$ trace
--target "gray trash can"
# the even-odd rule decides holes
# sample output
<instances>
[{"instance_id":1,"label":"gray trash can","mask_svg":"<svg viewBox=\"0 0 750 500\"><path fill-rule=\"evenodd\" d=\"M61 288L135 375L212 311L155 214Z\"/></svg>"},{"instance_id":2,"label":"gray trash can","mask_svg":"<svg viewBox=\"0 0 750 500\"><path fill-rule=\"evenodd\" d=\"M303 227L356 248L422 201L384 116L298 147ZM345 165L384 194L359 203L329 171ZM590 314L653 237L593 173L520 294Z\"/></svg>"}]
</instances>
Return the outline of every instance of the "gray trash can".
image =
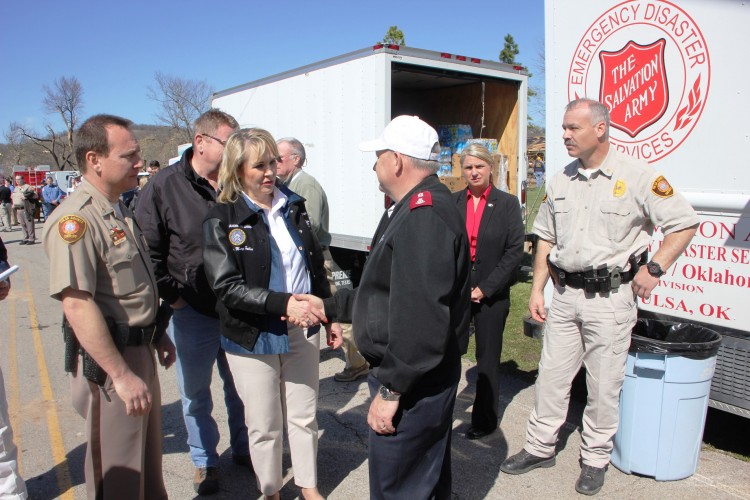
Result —
<instances>
[{"instance_id":1,"label":"gray trash can","mask_svg":"<svg viewBox=\"0 0 750 500\"><path fill-rule=\"evenodd\" d=\"M653 477L657 480L675 480L688 477L696 471L702 441L711 383L716 363L716 355L721 343L721 336L717 332L700 326L647 319L639 319L633 331L620 403L620 424L615 437L611 463L624 473L636 473Z\"/></svg>"}]
</instances>

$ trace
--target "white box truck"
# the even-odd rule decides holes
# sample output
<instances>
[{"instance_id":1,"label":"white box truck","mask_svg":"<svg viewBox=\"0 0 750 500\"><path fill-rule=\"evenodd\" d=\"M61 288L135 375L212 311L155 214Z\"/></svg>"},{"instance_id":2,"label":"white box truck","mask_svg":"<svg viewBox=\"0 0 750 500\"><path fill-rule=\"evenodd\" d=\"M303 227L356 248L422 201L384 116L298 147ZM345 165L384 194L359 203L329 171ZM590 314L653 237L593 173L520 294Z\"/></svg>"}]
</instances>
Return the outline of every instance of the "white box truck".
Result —
<instances>
[{"instance_id":1,"label":"white box truck","mask_svg":"<svg viewBox=\"0 0 750 500\"><path fill-rule=\"evenodd\" d=\"M369 248L370 240L384 209L384 195L378 190L376 177L372 169L375 159L373 153L361 153L356 146L360 141L378 136L393 117L403 114L417 115L434 127L452 124L470 124L475 138L492 138L498 140L498 152L508 157L508 170L513 171L511 193L521 193L526 174L527 74L521 67L464 56L405 47L379 44L213 94L212 106L232 114L242 127L257 126L267 129L275 137L297 137L306 147L307 163L304 168L320 182L328 196L333 254L337 257L336 248L365 253Z\"/></svg>"},{"instance_id":2,"label":"white box truck","mask_svg":"<svg viewBox=\"0 0 750 500\"><path fill-rule=\"evenodd\" d=\"M619 150L646 161L663 173L670 183L688 199L700 215L700 227L688 249L661 280L649 301L639 303L639 315L703 325L724 335L708 404L750 418L750 160L750 122L746 115L750 108L750 76L741 54L750 43L750 4L740 0L602 0L583 2L576 0L545 0L547 145L547 173L551 176L571 161L562 143L561 127L565 104L574 99L585 96L603 101L611 111L611 143ZM655 250L662 241L662 234L656 230L650 250Z\"/></svg>"}]
</instances>

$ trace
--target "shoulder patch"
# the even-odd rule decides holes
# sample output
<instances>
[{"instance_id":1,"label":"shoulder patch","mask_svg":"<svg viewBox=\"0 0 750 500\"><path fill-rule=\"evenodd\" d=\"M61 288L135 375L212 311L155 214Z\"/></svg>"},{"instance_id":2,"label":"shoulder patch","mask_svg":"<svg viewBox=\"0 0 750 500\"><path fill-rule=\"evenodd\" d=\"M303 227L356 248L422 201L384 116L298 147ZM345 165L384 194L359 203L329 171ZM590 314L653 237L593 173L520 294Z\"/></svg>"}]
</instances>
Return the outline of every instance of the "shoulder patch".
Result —
<instances>
[{"instance_id":1,"label":"shoulder patch","mask_svg":"<svg viewBox=\"0 0 750 500\"><path fill-rule=\"evenodd\" d=\"M84 235L87 228L87 224L86 220L76 215L65 215L58 220L58 231L61 238L68 244L72 244L80 240Z\"/></svg>"},{"instance_id":2,"label":"shoulder patch","mask_svg":"<svg viewBox=\"0 0 750 500\"><path fill-rule=\"evenodd\" d=\"M626 186L625 182L621 180L617 180L614 187L613 192L614 197L621 197L625 194L626 190Z\"/></svg>"},{"instance_id":3,"label":"shoulder patch","mask_svg":"<svg viewBox=\"0 0 750 500\"><path fill-rule=\"evenodd\" d=\"M671 197L674 193L673 189L669 183L664 176L660 175L654 181L652 185L651 191L657 196L664 198Z\"/></svg>"},{"instance_id":4,"label":"shoulder patch","mask_svg":"<svg viewBox=\"0 0 750 500\"><path fill-rule=\"evenodd\" d=\"M432 206L432 201L431 192L427 191L423 191L414 194L410 200L410 209L414 209L419 207L428 206Z\"/></svg>"}]
</instances>

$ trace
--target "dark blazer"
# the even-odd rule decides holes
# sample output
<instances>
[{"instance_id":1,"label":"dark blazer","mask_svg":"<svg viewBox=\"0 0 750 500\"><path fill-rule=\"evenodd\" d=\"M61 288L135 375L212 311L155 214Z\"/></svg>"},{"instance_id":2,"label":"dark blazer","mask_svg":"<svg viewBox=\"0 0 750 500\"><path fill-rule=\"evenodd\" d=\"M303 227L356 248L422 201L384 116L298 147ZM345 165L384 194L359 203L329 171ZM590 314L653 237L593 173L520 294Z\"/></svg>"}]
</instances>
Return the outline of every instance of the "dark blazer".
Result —
<instances>
[{"instance_id":1,"label":"dark blazer","mask_svg":"<svg viewBox=\"0 0 750 500\"><path fill-rule=\"evenodd\" d=\"M488 197L479 227L476 255L472 275L472 288L478 286L488 299L509 299L510 286L516 282L518 269L523 257L524 229L519 201L516 197L492 187ZM452 194L457 208L465 224L467 209L467 189Z\"/></svg>"}]
</instances>

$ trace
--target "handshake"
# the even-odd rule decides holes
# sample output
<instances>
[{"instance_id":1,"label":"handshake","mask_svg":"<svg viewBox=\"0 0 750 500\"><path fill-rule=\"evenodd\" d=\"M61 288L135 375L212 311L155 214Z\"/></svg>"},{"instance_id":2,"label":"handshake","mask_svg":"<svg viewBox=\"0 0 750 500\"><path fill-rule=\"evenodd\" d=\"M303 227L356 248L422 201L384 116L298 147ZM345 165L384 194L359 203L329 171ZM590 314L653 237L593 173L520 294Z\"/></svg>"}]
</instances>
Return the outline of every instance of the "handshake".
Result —
<instances>
[{"instance_id":1,"label":"handshake","mask_svg":"<svg viewBox=\"0 0 750 500\"><path fill-rule=\"evenodd\" d=\"M287 313L285 319L296 326L303 328L309 328L323 323L327 334L327 344L337 350L341 345L343 340L341 324L337 323L327 323L327 319L323 302L319 297L308 294L294 294L289 300L287 306Z\"/></svg>"}]
</instances>

